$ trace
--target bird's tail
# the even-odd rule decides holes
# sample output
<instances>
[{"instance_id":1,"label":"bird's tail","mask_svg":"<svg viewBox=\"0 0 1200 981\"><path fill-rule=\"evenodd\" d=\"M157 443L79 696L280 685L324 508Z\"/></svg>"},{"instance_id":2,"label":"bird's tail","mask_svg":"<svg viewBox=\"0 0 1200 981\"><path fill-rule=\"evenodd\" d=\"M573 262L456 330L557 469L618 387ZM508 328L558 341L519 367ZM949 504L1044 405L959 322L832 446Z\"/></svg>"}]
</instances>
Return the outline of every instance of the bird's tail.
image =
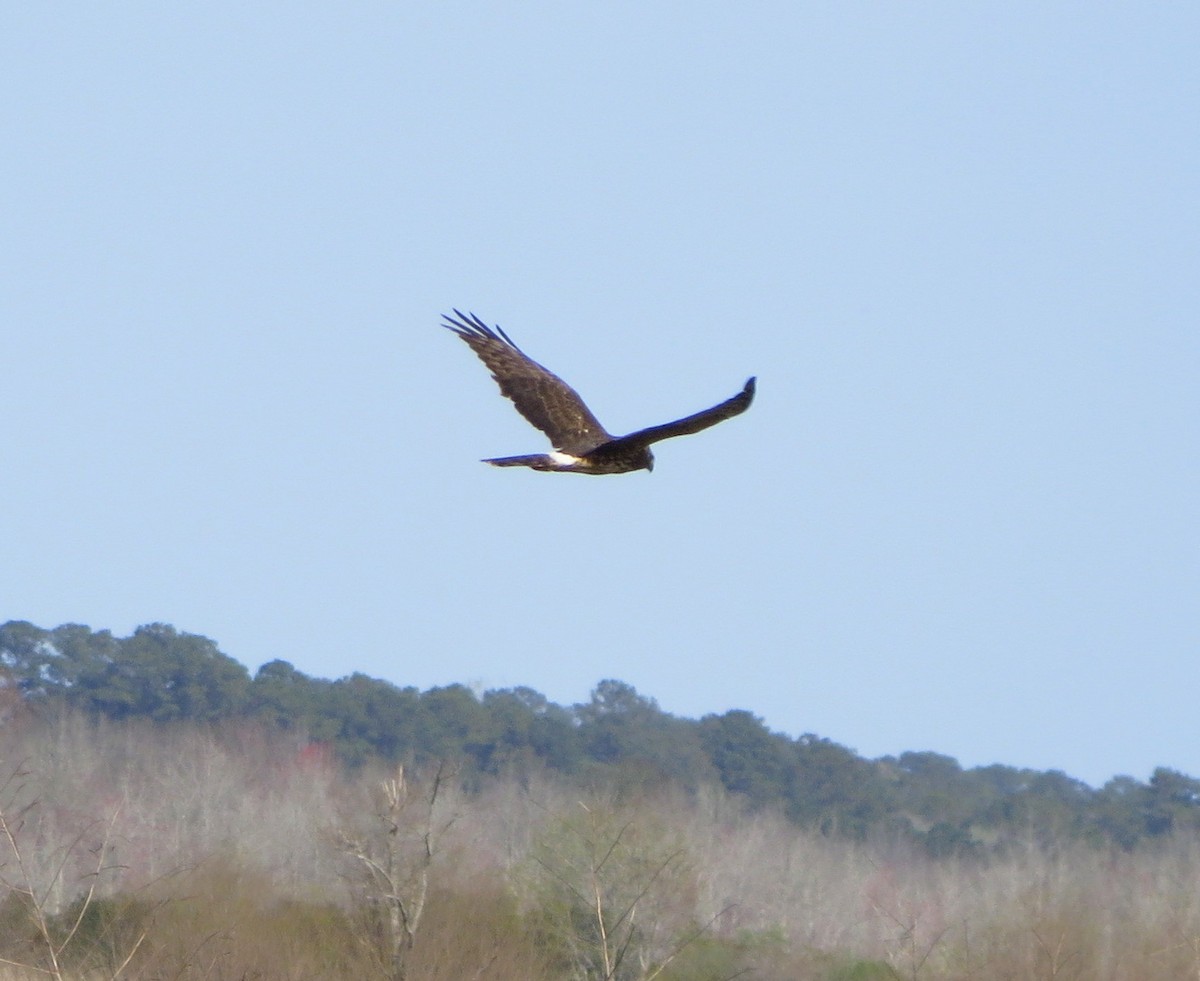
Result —
<instances>
[{"instance_id":1,"label":"bird's tail","mask_svg":"<svg viewBox=\"0 0 1200 981\"><path fill-rule=\"evenodd\" d=\"M481 461L498 467L511 467L524 466L539 469L544 469L552 462L548 456L543 454L526 455L498 458L485 459Z\"/></svg>"}]
</instances>

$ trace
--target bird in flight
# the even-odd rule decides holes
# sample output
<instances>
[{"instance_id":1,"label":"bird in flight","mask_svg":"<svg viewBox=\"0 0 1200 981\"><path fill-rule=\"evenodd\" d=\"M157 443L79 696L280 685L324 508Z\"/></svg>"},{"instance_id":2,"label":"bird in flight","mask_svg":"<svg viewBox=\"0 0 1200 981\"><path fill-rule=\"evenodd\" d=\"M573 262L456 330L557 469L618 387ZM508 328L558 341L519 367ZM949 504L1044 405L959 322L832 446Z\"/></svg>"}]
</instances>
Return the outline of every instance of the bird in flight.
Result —
<instances>
[{"instance_id":1,"label":"bird in flight","mask_svg":"<svg viewBox=\"0 0 1200 981\"><path fill-rule=\"evenodd\" d=\"M616 438L607 432L572 387L523 353L500 327L491 328L473 314L465 315L455 308L454 317L443 315L444 326L462 338L490 370L502 393L531 424L547 435L554 449L549 453L487 459L486 463L501 467L523 466L541 471L595 474L615 474L641 470L653 471L654 460L650 444L674 437L696 433L746 411L755 395L755 377L751 377L737 395L715 406L675 421Z\"/></svg>"}]
</instances>

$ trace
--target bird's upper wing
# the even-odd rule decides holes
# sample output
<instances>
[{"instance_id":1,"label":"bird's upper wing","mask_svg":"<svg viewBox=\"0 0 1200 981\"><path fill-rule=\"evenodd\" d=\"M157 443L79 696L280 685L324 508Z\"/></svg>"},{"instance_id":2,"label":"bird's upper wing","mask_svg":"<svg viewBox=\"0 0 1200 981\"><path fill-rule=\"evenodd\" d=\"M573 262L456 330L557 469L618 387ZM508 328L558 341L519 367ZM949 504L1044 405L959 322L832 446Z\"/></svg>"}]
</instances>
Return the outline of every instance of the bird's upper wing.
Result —
<instances>
[{"instance_id":1,"label":"bird's upper wing","mask_svg":"<svg viewBox=\"0 0 1200 981\"><path fill-rule=\"evenodd\" d=\"M669 438L696 433L743 412L750 406L755 394L756 379L752 376L746 383L742 391L731 398L715 406L681 419L661 425L641 430L619 438L612 442L630 446L646 446Z\"/></svg>"},{"instance_id":2,"label":"bird's upper wing","mask_svg":"<svg viewBox=\"0 0 1200 981\"><path fill-rule=\"evenodd\" d=\"M466 342L490 370L501 391L530 423L547 435L555 449L574 454L584 453L611 438L574 390L554 374L525 355L499 327L491 328L473 314L465 315L455 308L455 317L444 315L444 326L453 331Z\"/></svg>"}]
</instances>

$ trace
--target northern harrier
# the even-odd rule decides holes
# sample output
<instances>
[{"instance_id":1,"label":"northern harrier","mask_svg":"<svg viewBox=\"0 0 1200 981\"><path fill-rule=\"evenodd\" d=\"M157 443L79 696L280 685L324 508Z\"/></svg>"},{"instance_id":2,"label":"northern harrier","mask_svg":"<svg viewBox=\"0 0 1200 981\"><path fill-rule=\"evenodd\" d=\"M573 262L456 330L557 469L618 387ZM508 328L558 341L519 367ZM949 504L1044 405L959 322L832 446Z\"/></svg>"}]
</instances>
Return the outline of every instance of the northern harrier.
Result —
<instances>
[{"instance_id":1,"label":"northern harrier","mask_svg":"<svg viewBox=\"0 0 1200 981\"><path fill-rule=\"evenodd\" d=\"M488 367L503 393L524 417L550 439L554 451L548 453L489 459L482 461L500 467L523 466L537 470L594 474L614 474L653 468L654 460L649 446L655 442L700 431L747 410L755 394L755 378L749 378L741 392L716 406L675 421L616 438L606 431L571 386L524 354L500 327L490 328L474 314L465 315L455 308L456 318L444 314L445 326L462 338Z\"/></svg>"}]
</instances>

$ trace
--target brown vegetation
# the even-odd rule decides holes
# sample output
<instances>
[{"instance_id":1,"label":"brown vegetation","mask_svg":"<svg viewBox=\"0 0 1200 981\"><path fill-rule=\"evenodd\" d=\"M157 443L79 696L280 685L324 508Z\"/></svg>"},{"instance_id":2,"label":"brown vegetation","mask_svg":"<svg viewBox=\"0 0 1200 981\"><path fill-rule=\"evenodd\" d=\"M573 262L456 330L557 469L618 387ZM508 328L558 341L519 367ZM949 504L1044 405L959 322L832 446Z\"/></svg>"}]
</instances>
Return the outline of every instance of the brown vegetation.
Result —
<instances>
[{"instance_id":1,"label":"brown vegetation","mask_svg":"<svg viewBox=\"0 0 1200 981\"><path fill-rule=\"evenodd\" d=\"M989 855L934 858L902 837L855 841L803 831L774 813L755 811L718 789L682 790L640 782L584 789L555 778L493 779L464 790L444 770L435 794L434 772L345 771L295 737L265 736L261 730L105 722L69 714L45 720L17 710L0 731L3 822L0 839L0 979L65 978L202 979L398 978L498 981L579 978L711 981L735 977L821 981L900 979L935 981L1157 981L1200 977L1200 840L1182 833L1133 852L1039 839Z\"/></svg>"}]
</instances>

